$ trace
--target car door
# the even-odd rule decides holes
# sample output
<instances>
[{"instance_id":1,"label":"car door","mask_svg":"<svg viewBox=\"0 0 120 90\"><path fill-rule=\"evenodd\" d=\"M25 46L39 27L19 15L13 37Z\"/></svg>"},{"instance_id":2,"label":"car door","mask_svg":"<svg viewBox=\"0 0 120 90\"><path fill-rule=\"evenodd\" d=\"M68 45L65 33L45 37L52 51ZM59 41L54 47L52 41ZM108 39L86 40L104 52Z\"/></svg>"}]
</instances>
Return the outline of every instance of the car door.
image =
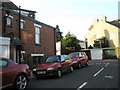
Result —
<instances>
[{"instance_id":1,"label":"car door","mask_svg":"<svg viewBox=\"0 0 120 90\"><path fill-rule=\"evenodd\" d=\"M84 61L85 65L88 60L88 57L84 51L83 53Z\"/></svg>"},{"instance_id":2,"label":"car door","mask_svg":"<svg viewBox=\"0 0 120 90\"><path fill-rule=\"evenodd\" d=\"M65 72L67 68L67 62L65 60L65 56L63 55L61 55L61 64L62 72Z\"/></svg>"},{"instance_id":3,"label":"car door","mask_svg":"<svg viewBox=\"0 0 120 90\"><path fill-rule=\"evenodd\" d=\"M9 61L8 62L8 63L6 67L3 67L2 71L3 75L2 79L3 77L3 82L4 84L2 85L12 85L14 83L15 77L16 76L18 71L17 70L18 68L16 64L13 63L15 62Z\"/></svg>"},{"instance_id":4,"label":"car door","mask_svg":"<svg viewBox=\"0 0 120 90\"><path fill-rule=\"evenodd\" d=\"M66 71L70 70L71 63L70 58L66 55L64 55L66 64Z\"/></svg>"},{"instance_id":5,"label":"car door","mask_svg":"<svg viewBox=\"0 0 120 90\"><path fill-rule=\"evenodd\" d=\"M1 71L2 75L2 86L4 86L10 84L9 81L10 83L9 74L9 67L8 69L9 62L6 60L1 60L2 64L2 73ZM12 77L11 76L11 78L12 78Z\"/></svg>"},{"instance_id":6,"label":"car door","mask_svg":"<svg viewBox=\"0 0 120 90\"><path fill-rule=\"evenodd\" d=\"M86 64L87 60L87 57L85 53L83 51L82 53L83 61L83 65Z\"/></svg>"},{"instance_id":7,"label":"car door","mask_svg":"<svg viewBox=\"0 0 120 90\"><path fill-rule=\"evenodd\" d=\"M84 60L83 53L81 51L79 54L79 59L81 64L83 65L84 64Z\"/></svg>"}]
</instances>

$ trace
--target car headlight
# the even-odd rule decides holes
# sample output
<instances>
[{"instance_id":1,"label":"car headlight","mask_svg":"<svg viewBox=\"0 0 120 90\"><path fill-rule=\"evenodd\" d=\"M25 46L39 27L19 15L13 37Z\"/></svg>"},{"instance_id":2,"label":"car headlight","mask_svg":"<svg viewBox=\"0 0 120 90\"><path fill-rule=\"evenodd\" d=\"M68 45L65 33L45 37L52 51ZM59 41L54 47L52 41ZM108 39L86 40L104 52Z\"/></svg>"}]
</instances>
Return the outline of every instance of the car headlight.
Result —
<instances>
[{"instance_id":1,"label":"car headlight","mask_svg":"<svg viewBox=\"0 0 120 90\"><path fill-rule=\"evenodd\" d=\"M77 61L73 61L73 63L77 63Z\"/></svg>"},{"instance_id":2,"label":"car headlight","mask_svg":"<svg viewBox=\"0 0 120 90\"><path fill-rule=\"evenodd\" d=\"M33 69L33 71L36 71L38 69Z\"/></svg>"},{"instance_id":3,"label":"car headlight","mask_svg":"<svg viewBox=\"0 0 120 90\"><path fill-rule=\"evenodd\" d=\"M46 70L53 70L55 68L51 67Z\"/></svg>"}]
</instances>

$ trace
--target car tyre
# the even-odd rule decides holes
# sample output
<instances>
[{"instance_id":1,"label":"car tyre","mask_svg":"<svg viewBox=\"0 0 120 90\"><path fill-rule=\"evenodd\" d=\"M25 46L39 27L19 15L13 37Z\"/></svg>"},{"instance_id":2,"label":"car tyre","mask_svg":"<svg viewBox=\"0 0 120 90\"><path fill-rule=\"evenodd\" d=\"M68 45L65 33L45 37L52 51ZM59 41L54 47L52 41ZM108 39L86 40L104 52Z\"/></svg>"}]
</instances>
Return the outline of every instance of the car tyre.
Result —
<instances>
[{"instance_id":1,"label":"car tyre","mask_svg":"<svg viewBox=\"0 0 120 90\"><path fill-rule=\"evenodd\" d=\"M88 60L86 63L86 66L88 66Z\"/></svg>"},{"instance_id":2,"label":"car tyre","mask_svg":"<svg viewBox=\"0 0 120 90\"><path fill-rule=\"evenodd\" d=\"M17 76L15 83L15 88L18 90L23 90L27 87L28 81L27 77L25 75L21 74Z\"/></svg>"},{"instance_id":3,"label":"car tyre","mask_svg":"<svg viewBox=\"0 0 120 90\"><path fill-rule=\"evenodd\" d=\"M70 66L70 72L73 72L74 71L73 66Z\"/></svg>"},{"instance_id":4,"label":"car tyre","mask_svg":"<svg viewBox=\"0 0 120 90\"><path fill-rule=\"evenodd\" d=\"M61 70L57 70L57 76L59 79L62 75L62 74Z\"/></svg>"}]
</instances>

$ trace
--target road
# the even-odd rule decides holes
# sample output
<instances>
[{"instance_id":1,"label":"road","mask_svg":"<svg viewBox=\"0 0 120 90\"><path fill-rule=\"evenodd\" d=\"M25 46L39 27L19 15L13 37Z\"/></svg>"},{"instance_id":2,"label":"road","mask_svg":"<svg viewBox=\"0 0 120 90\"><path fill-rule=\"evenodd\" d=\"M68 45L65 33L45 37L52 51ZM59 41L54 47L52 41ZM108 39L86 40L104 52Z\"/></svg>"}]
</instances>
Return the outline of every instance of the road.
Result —
<instances>
[{"instance_id":1,"label":"road","mask_svg":"<svg viewBox=\"0 0 120 90\"><path fill-rule=\"evenodd\" d=\"M118 90L119 87L120 89L120 85L118 85L120 80L120 76L118 79L118 77L120 74L118 76L118 66L120 65L117 60L107 60L103 61L91 61L89 62L89 66L85 67L83 67L80 69L73 70L75 71L71 73L70 72L64 73L61 78L51 77L49 77L41 79L37 79L32 76L32 78L29 83L28 86L28 90L31 89L39 88L44 89L55 89L53 90L60 89L71 90L92 89L90 90L95 89L99 89L104 90L104 89L106 90L111 89Z\"/></svg>"}]
</instances>

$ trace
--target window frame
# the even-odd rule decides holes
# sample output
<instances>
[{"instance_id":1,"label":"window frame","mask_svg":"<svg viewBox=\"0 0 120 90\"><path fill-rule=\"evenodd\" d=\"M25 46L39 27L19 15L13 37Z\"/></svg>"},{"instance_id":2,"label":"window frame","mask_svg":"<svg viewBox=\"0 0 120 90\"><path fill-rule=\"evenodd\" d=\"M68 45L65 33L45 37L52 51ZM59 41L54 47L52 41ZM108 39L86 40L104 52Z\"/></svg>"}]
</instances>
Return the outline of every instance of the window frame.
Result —
<instances>
[{"instance_id":1,"label":"window frame","mask_svg":"<svg viewBox=\"0 0 120 90\"><path fill-rule=\"evenodd\" d=\"M37 26L35 26L35 44L38 44L38 46L41 42L40 37L41 35L40 34L41 28Z\"/></svg>"},{"instance_id":2,"label":"window frame","mask_svg":"<svg viewBox=\"0 0 120 90\"><path fill-rule=\"evenodd\" d=\"M7 17L6 20L6 25L8 26L12 26L12 18L11 17Z\"/></svg>"},{"instance_id":3,"label":"window frame","mask_svg":"<svg viewBox=\"0 0 120 90\"><path fill-rule=\"evenodd\" d=\"M20 21L20 29L24 29L25 27L25 22L24 21Z\"/></svg>"}]
</instances>

